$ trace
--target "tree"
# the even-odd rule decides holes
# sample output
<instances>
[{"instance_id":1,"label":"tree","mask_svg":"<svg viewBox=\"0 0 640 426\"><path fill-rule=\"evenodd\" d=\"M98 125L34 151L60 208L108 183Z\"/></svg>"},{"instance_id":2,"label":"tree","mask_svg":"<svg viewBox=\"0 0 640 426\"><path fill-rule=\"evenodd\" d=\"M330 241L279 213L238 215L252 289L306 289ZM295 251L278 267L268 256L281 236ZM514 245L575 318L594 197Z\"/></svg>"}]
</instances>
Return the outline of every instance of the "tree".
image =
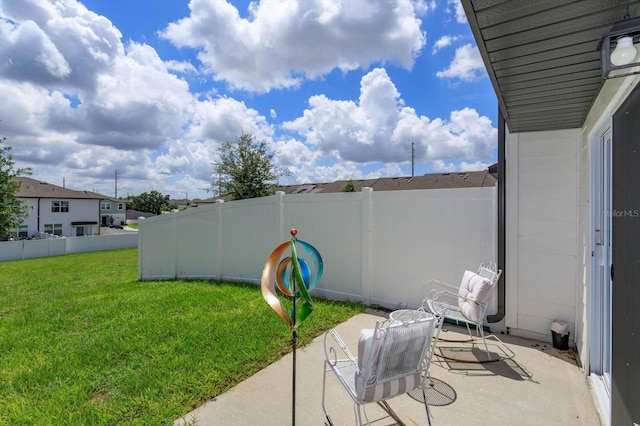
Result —
<instances>
[{"instance_id":1,"label":"tree","mask_svg":"<svg viewBox=\"0 0 640 426\"><path fill-rule=\"evenodd\" d=\"M20 188L21 182L15 179L18 176L30 174L30 168L22 168L14 169L14 162L11 153L12 148L8 145L2 146L5 142L6 138L0 138L0 236L14 235L16 229L24 220L28 214L27 206L21 200L17 198L17 193Z\"/></svg>"},{"instance_id":2,"label":"tree","mask_svg":"<svg viewBox=\"0 0 640 426\"><path fill-rule=\"evenodd\" d=\"M274 194L274 188L280 176L288 175L288 172L281 171L273 163L277 153L268 150L267 143L263 141L257 142L251 134L243 134L233 141L223 143L219 150L220 161L213 163L214 172L219 178L218 182L213 182L211 189L218 195L229 195L234 200L253 198L266 196Z\"/></svg>"},{"instance_id":3,"label":"tree","mask_svg":"<svg viewBox=\"0 0 640 426\"><path fill-rule=\"evenodd\" d=\"M132 196L131 200L128 204L128 208L144 212L152 213L158 216L163 211L168 211L177 207L169 202L169 195L164 195L154 190L149 193L145 192L137 196Z\"/></svg>"},{"instance_id":4,"label":"tree","mask_svg":"<svg viewBox=\"0 0 640 426\"><path fill-rule=\"evenodd\" d=\"M345 185L345 186L342 191L343 192L355 192L355 186L352 180L348 180Z\"/></svg>"}]
</instances>

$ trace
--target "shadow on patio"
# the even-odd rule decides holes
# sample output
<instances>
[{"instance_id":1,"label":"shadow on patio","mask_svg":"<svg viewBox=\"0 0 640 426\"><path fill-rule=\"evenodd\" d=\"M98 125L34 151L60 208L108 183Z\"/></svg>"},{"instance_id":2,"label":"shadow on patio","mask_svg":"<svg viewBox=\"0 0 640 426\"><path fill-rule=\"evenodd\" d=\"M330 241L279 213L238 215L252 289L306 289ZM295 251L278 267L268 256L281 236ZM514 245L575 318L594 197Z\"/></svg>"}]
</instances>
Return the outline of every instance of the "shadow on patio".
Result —
<instances>
[{"instance_id":1,"label":"shadow on patio","mask_svg":"<svg viewBox=\"0 0 640 426\"><path fill-rule=\"evenodd\" d=\"M579 368L571 351L558 351L549 344L506 335L500 337L515 354L513 359L487 363L461 363L435 355L431 367L433 385L428 394L433 426L472 424L477 425L493 425L516 424L520 426L533 425L601 425L584 374ZM283 425L292 424L292 356L289 354L231 390L176 421L175 425ZM297 351L296 423L302 425L323 425L325 420L321 405L322 391L322 371L324 358L323 335L306 347ZM355 424L351 400L335 378L328 376L327 405L334 423L341 425ZM412 394L391 399L389 403L407 425L427 425L424 405L418 401L422 395ZM359 332L363 328L372 328L376 320L387 314L377 311L367 311L338 326L337 330L351 349L356 351ZM457 344L443 341L435 352L460 359L467 356L473 358L483 355L473 351L456 348ZM366 411L373 425L388 426L397 424L375 404L371 404ZM452 340L468 337L466 329L445 324L440 337ZM499 350L490 346L490 351Z\"/></svg>"}]
</instances>

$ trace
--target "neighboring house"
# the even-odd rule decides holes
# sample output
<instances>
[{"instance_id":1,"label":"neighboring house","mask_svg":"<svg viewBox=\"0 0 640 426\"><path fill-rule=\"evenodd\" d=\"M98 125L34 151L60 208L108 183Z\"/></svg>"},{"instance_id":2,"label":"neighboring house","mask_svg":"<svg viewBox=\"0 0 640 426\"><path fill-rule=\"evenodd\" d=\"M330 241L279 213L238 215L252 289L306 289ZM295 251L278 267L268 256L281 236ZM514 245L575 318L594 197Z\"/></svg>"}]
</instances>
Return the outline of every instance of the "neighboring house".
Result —
<instances>
[{"instance_id":1,"label":"neighboring house","mask_svg":"<svg viewBox=\"0 0 640 426\"><path fill-rule=\"evenodd\" d=\"M132 210L130 209L126 211L126 222L125 220L126 225L133 225L138 224L140 219L142 218L143 219L149 217L155 216L153 213L143 212L136 210Z\"/></svg>"},{"instance_id":2,"label":"neighboring house","mask_svg":"<svg viewBox=\"0 0 640 426\"><path fill-rule=\"evenodd\" d=\"M99 234L100 202L105 196L93 192L72 190L26 177L15 178L22 183L16 196L23 201L28 208L28 217L17 230L17 235L19 239L29 238L38 236L40 232L59 236L81 236Z\"/></svg>"},{"instance_id":3,"label":"neighboring house","mask_svg":"<svg viewBox=\"0 0 640 426\"><path fill-rule=\"evenodd\" d=\"M358 192L367 186L375 191L390 191L424 189L441 189L483 187L492 187L496 185L497 181L496 177L488 169L481 171L438 173L401 177L390 177L367 179L341 180L329 183L309 183L278 186L278 191L282 191L288 194L307 194L344 192L349 183L353 184L354 191ZM219 200L230 201L230 197L215 197L204 200L196 200L191 204L196 206L200 204L204 205L214 203Z\"/></svg>"},{"instance_id":4,"label":"neighboring house","mask_svg":"<svg viewBox=\"0 0 640 426\"><path fill-rule=\"evenodd\" d=\"M301 184L283 186L279 189L288 194L321 193L327 193L344 192L348 183L352 183L355 191L360 191L365 187L371 188L375 191L389 191L423 189L442 189L480 187L490 187L495 186L497 181L495 177L491 175L488 169L483 171L438 173L404 177L389 177L360 180L345 180L329 183Z\"/></svg>"},{"instance_id":5,"label":"neighboring house","mask_svg":"<svg viewBox=\"0 0 640 426\"><path fill-rule=\"evenodd\" d=\"M126 200L109 198L103 198L100 203L100 226L109 226L113 225L122 226L126 225L127 209Z\"/></svg>"},{"instance_id":6,"label":"neighboring house","mask_svg":"<svg viewBox=\"0 0 640 426\"><path fill-rule=\"evenodd\" d=\"M193 202L194 201L184 198L186 199L171 199L169 200L169 204L176 206L179 210L183 210L192 207L194 207Z\"/></svg>"},{"instance_id":7,"label":"neighboring house","mask_svg":"<svg viewBox=\"0 0 640 426\"><path fill-rule=\"evenodd\" d=\"M608 51L600 55L601 40L629 10L631 16L638 16L640 9L637 2L586 0L575 2L512 1L488 2L461 0L481 56L497 96L500 111L498 129L499 264L504 271L499 290L499 311L492 320L503 320L510 333L534 338L547 336L553 319L567 321L577 348L578 361L588 375L606 425L640 425L640 192L640 91L638 74L604 80L601 66L608 61ZM629 20L635 28L636 42L640 29L636 21Z\"/></svg>"}]
</instances>

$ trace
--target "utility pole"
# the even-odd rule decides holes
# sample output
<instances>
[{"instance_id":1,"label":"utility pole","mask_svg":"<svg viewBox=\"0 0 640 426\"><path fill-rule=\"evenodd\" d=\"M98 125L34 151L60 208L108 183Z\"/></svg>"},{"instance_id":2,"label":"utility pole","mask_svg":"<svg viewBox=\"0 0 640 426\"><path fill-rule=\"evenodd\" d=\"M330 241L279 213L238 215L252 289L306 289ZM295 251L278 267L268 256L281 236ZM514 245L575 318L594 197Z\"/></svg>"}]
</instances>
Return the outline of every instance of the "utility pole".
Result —
<instances>
[{"instance_id":1,"label":"utility pole","mask_svg":"<svg viewBox=\"0 0 640 426\"><path fill-rule=\"evenodd\" d=\"M117 192L118 176L118 171L116 168L115 173L115 197L113 197L117 199Z\"/></svg>"},{"instance_id":2,"label":"utility pole","mask_svg":"<svg viewBox=\"0 0 640 426\"><path fill-rule=\"evenodd\" d=\"M415 145L412 141L411 146L411 160L412 164L411 175L412 179L414 177L414 173L415 155Z\"/></svg>"}]
</instances>

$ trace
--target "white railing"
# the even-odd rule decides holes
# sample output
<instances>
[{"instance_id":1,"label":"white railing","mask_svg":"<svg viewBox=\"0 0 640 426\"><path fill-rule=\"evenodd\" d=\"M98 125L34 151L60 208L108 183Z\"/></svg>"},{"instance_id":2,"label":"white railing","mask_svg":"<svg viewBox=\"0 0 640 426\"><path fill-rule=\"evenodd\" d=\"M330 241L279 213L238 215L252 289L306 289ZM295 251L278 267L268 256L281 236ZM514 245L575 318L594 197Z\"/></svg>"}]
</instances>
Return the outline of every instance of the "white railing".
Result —
<instances>
[{"instance_id":1,"label":"white railing","mask_svg":"<svg viewBox=\"0 0 640 426\"><path fill-rule=\"evenodd\" d=\"M62 237L57 235L44 232L37 232L36 235L39 239L55 239L62 238Z\"/></svg>"},{"instance_id":2,"label":"white railing","mask_svg":"<svg viewBox=\"0 0 640 426\"><path fill-rule=\"evenodd\" d=\"M324 275L314 293L338 300L346 299L390 307L403 306L416 306L421 302L423 285L430 277L458 283L465 269L475 270L481 262L497 258L497 192L496 187L373 192L369 187L358 193L286 195L282 193L269 197L216 204L146 219L140 223L139 260L139 278L145 280L184 278L208 278L259 282L266 258L279 243L290 239L289 230L295 227L298 231L297 238L309 242L318 249L324 260Z\"/></svg>"}]
</instances>

